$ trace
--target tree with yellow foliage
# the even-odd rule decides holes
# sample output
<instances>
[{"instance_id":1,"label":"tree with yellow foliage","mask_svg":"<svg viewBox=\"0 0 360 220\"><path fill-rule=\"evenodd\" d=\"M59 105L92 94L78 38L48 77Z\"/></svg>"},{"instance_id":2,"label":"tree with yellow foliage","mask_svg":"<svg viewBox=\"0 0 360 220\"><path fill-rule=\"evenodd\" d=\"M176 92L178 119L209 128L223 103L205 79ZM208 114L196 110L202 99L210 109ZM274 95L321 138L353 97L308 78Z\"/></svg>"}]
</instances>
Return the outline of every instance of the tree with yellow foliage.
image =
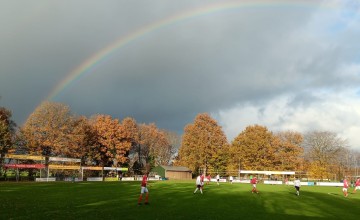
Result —
<instances>
[{"instance_id":1,"label":"tree with yellow foliage","mask_svg":"<svg viewBox=\"0 0 360 220\"><path fill-rule=\"evenodd\" d=\"M189 124L185 127L181 145L178 155L177 165L188 166L195 174L201 172L206 173L210 171L215 172L223 172L226 170L226 166L228 153L228 144L227 139L221 127L217 124L216 120L212 119L208 113L201 113L196 116L193 124Z\"/></svg>"},{"instance_id":2,"label":"tree with yellow foliage","mask_svg":"<svg viewBox=\"0 0 360 220\"><path fill-rule=\"evenodd\" d=\"M278 143L278 139L264 126L256 125L252 125L254 126L249 126L235 138L232 142L230 151L231 155L232 161L236 162L240 161L242 171L243 170L278 170L274 163L276 159L276 153L279 147Z\"/></svg>"},{"instance_id":3,"label":"tree with yellow foliage","mask_svg":"<svg viewBox=\"0 0 360 220\"><path fill-rule=\"evenodd\" d=\"M303 155L304 151L301 145L302 145L303 141L303 137L301 133L293 131L282 131L284 132L279 132L275 134L275 137L279 140L277 149L276 154L276 160L275 162L279 170L298 171L300 171L302 163L303 163Z\"/></svg>"}]
</instances>

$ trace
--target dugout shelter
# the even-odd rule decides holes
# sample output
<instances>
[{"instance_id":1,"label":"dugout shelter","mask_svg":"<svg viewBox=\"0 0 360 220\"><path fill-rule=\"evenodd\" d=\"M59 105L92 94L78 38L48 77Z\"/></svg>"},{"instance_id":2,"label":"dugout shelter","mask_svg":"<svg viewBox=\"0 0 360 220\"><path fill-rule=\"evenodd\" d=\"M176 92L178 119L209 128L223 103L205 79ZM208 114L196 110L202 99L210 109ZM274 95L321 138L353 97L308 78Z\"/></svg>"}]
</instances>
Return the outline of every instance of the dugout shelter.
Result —
<instances>
[{"instance_id":1,"label":"dugout shelter","mask_svg":"<svg viewBox=\"0 0 360 220\"><path fill-rule=\"evenodd\" d=\"M172 166L160 165L156 167L155 167L150 171L154 173L155 173L161 177L166 179L183 180L191 180L192 178L192 172L189 168L181 166Z\"/></svg>"}]
</instances>

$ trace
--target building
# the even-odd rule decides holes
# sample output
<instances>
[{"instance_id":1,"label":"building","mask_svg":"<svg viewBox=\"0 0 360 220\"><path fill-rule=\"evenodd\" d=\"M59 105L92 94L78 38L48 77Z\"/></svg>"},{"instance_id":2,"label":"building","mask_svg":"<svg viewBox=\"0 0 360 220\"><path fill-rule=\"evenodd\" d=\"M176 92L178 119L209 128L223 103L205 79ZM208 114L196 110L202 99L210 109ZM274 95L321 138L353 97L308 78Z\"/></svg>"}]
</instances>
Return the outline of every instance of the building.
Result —
<instances>
[{"instance_id":1,"label":"building","mask_svg":"<svg viewBox=\"0 0 360 220\"><path fill-rule=\"evenodd\" d=\"M169 166L161 165L152 169L152 171L163 178L169 179L172 180L187 180L192 179L192 172L189 168L180 166Z\"/></svg>"}]
</instances>

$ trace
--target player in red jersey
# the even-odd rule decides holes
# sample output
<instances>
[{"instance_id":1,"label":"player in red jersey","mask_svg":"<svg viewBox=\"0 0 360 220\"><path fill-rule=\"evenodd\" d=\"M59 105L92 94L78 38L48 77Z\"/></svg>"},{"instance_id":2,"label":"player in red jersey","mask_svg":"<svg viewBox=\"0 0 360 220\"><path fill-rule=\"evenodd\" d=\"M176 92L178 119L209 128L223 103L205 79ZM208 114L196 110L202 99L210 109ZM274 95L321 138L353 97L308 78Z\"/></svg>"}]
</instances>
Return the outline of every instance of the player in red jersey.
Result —
<instances>
[{"instance_id":1,"label":"player in red jersey","mask_svg":"<svg viewBox=\"0 0 360 220\"><path fill-rule=\"evenodd\" d=\"M355 187L353 193L356 193L356 190L360 189L360 178L357 178L355 183Z\"/></svg>"},{"instance_id":2,"label":"player in red jersey","mask_svg":"<svg viewBox=\"0 0 360 220\"><path fill-rule=\"evenodd\" d=\"M285 185L289 185L287 176L284 181L285 183Z\"/></svg>"},{"instance_id":3,"label":"player in red jersey","mask_svg":"<svg viewBox=\"0 0 360 220\"><path fill-rule=\"evenodd\" d=\"M148 202L149 192L147 187L148 175L149 173L148 172L143 176L141 184L141 193L138 200L138 205L141 205L142 203L143 194L146 193L145 199L145 203L143 204L147 205L149 204Z\"/></svg>"},{"instance_id":4,"label":"player in red jersey","mask_svg":"<svg viewBox=\"0 0 360 220\"><path fill-rule=\"evenodd\" d=\"M211 177L209 173L207 176L207 181L208 179L207 183L208 185L211 181Z\"/></svg>"},{"instance_id":5,"label":"player in red jersey","mask_svg":"<svg viewBox=\"0 0 360 220\"><path fill-rule=\"evenodd\" d=\"M349 196L348 195L348 189L349 185L346 176L345 179L343 181L343 190L342 188L345 197Z\"/></svg>"},{"instance_id":6,"label":"player in red jersey","mask_svg":"<svg viewBox=\"0 0 360 220\"><path fill-rule=\"evenodd\" d=\"M250 182L252 184L253 188L252 189L252 193L257 192L255 193L259 193L256 187L257 182L257 178L255 177L253 177Z\"/></svg>"}]
</instances>

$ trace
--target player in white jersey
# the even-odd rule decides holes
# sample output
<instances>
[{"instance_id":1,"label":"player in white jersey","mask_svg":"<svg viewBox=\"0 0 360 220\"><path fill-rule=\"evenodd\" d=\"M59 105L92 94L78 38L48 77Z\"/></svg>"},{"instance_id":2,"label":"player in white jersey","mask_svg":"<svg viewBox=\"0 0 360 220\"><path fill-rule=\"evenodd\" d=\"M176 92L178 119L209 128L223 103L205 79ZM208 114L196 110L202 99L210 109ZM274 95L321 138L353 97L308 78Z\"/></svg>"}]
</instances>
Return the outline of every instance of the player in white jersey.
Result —
<instances>
[{"instance_id":1,"label":"player in white jersey","mask_svg":"<svg viewBox=\"0 0 360 220\"><path fill-rule=\"evenodd\" d=\"M294 186L296 190L296 195L299 196L301 184L300 180L297 178L294 180Z\"/></svg>"},{"instance_id":2,"label":"player in white jersey","mask_svg":"<svg viewBox=\"0 0 360 220\"><path fill-rule=\"evenodd\" d=\"M198 190L202 193L200 194L203 194L202 187L203 189L203 175L199 175L196 180L196 187L197 187L194 192L194 195Z\"/></svg>"}]
</instances>

